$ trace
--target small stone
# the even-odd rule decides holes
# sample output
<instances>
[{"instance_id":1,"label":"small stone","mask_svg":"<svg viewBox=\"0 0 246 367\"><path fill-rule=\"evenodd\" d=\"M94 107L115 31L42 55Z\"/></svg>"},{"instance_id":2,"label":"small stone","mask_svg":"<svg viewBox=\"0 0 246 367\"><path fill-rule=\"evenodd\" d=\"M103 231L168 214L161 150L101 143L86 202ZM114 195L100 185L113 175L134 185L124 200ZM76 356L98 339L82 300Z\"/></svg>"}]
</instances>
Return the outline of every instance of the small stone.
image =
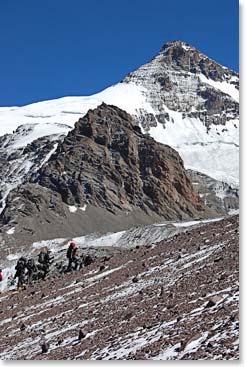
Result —
<instances>
[{"instance_id":1,"label":"small stone","mask_svg":"<svg viewBox=\"0 0 246 367\"><path fill-rule=\"evenodd\" d=\"M205 308L209 308L215 306L216 304L213 300L209 300L205 306Z\"/></svg>"},{"instance_id":2,"label":"small stone","mask_svg":"<svg viewBox=\"0 0 246 367\"><path fill-rule=\"evenodd\" d=\"M126 320L127 320L131 319L133 315L132 312L130 312L126 314L124 318Z\"/></svg>"},{"instance_id":3,"label":"small stone","mask_svg":"<svg viewBox=\"0 0 246 367\"><path fill-rule=\"evenodd\" d=\"M168 309L170 309L174 307L174 304L169 304L165 307Z\"/></svg>"},{"instance_id":4,"label":"small stone","mask_svg":"<svg viewBox=\"0 0 246 367\"><path fill-rule=\"evenodd\" d=\"M23 323L20 328L21 331L24 331L26 328L25 324Z\"/></svg>"},{"instance_id":5,"label":"small stone","mask_svg":"<svg viewBox=\"0 0 246 367\"><path fill-rule=\"evenodd\" d=\"M214 258L214 263L216 263L223 260L223 257L219 257L215 259Z\"/></svg>"},{"instance_id":6,"label":"small stone","mask_svg":"<svg viewBox=\"0 0 246 367\"><path fill-rule=\"evenodd\" d=\"M85 338L86 336L86 332L85 334L81 328L79 331L79 334L78 339L81 340Z\"/></svg>"},{"instance_id":7,"label":"small stone","mask_svg":"<svg viewBox=\"0 0 246 367\"><path fill-rule=\"evenodd\" d=\"M47 353L49 349L49 343L44 342L41 346L42 352L43 353Z\"/></svg>"}]
</instances>

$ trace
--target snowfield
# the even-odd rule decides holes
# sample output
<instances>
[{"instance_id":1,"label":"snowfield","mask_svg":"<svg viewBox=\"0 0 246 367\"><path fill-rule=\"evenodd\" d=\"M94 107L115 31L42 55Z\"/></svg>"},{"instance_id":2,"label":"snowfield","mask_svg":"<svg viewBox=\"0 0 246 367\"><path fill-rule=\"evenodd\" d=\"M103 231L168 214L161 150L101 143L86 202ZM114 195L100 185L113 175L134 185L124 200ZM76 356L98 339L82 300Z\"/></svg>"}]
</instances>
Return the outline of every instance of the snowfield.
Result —
<instances>
[{"instance_id":1,"label":"snowfield","mask_svg":"<svg viewBox=\"0 0 246 367\"><path fill-rule=\"evenodd\" d=\"M142 108L150 112L154 112L150 105L146 101L143 92L146 92L145 88L133 84L123 83L119 83L108 88L103 91L93 95L92 96L64 97L52 100L39 102L21 107L15 107L7 109L0 107L0 136L8 133L12 133L19 126L25 124L63 124L73 127L76 121L87 113L89 109L93 109L100 105L103 102L117 106L125 110L131 114L135 114L137 110ZM49 126L47 126L47 130L44 126L43 136L50 134Z\"/></svg>"}]
</instances>

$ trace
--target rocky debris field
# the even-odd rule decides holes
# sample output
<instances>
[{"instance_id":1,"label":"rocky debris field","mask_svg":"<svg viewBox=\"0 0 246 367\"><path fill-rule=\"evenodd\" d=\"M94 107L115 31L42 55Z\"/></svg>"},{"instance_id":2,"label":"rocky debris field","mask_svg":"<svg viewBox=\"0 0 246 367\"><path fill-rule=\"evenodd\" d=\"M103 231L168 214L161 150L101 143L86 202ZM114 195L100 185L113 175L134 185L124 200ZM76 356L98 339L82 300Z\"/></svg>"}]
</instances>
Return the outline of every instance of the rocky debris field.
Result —
<instances>
[{"instance_id":1,"label":"rocky debris field","mask_svg":"<svg viewBox=\"0 0 246 367\"><path fill-rule=\"evenodd\" d=\"M35 284L20 292L12 291L0 295L1 308L0 313L0 357L5 360L26 359L46 360L65 359L77 360L84 359L160 359L239 359L239 220L237 215L217 221L212 222L176 235L157 244L140 246L117 253L110 258L99 259L89 266L79 271L57 277L52 277Z\"/></svg>"}]
</instances>

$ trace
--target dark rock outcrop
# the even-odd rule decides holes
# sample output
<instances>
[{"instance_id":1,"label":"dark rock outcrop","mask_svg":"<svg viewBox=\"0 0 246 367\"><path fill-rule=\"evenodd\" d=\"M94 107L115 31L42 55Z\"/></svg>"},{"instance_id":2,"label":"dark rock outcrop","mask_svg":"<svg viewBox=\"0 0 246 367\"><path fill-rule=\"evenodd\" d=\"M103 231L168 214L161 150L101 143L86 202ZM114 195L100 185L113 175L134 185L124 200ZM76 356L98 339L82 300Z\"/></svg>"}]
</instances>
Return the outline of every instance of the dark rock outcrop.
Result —
<instances>
[{"instance_id":1,"label":"dark rock outcrop","mask_svg":"<svg viewBox=\"0 0 246 367\"><path fill-rule=\"evenodd\" d=\"M135 206L148 213L152 211L167 218L187 216L192 216L202 209L200 201L194 193L191 185L186 175L181 158L176 151L169 147L165 146L142 134L140 128L135 125L130 115L116 107L103 104L98 108L90 112L76 123L75 127L58 147L56 152L45 166L39 170L36 180L40 185L59 193L66 204L80 206L87 204L102 207L116 214L120 210L132 211Z\"/></svg>"},{"instance_id":2,"label":"dark rock outcrop","mask_svg":"<svg viewBox=\"0 0 246 367\"><path fill-rule=\"evenodd\" d=\"M187 219L193 217L203 217L209 214L198 196L194 191L191 183L186 174L182 160L177 152L168 146L158 143L153 139L143 134L130 115L116 107L103 104L95 110L91 110L75 124L75 128L59 143L55 152L50 158L32 177L29 183L21 185L10 193L7 199L6 206L0 217L1 224L15 226L15 234L18 238L18 225L24 237L31 235L33 240L46 234L50 239L63 235L83 234L97 230L119 230L132 225L155 222L161 219ZM114 228L116 218L118 222Z\"/></svg>"}]
</instances>

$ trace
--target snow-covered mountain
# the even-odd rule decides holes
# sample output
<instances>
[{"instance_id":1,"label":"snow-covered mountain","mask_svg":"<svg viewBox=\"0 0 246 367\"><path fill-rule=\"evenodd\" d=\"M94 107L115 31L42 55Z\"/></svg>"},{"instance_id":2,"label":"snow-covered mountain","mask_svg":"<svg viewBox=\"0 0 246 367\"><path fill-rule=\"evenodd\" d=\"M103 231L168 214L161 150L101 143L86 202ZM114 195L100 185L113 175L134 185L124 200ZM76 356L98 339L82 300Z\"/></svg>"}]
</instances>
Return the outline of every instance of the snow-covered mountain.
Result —
<instances>
[{"instance_id":1,"label":"snow-covered mountain","mask_svg":"<svg viewBox=\"0 0 246 367\"><path fill-rule=\"evenodd\" d=\"M0 107L0 134L12 133L16 128L23 124L40 124L46 127L43 132L43 136L53 134L47 124L65 124L73 128L75 122L90 109L98 106L102 102L115 105L135 116L142 128L158 141L174 147L181 155L187 168L193 169L230 184L239 185L239 79L238 74L220 65L186 43L179 41L173 41L165 44L157 55L150 61L125 77L123 81L91 96L71 97L66 97L53 100L40 102L21 107Z\"/></svg>"},{"instance_id":2,"label":"snow-covered mountain","mask_svg":"<svg viewBox=\"0 0 246 367\"><path fill-rule=\"evenodd\" d=\"M36 103L21 107L0 107L0 238L2 279L0 286L1 318L0 359L155 359L159 360L182 359L239 359L239 217L227 215L238 213L239 197L239 75L218 64L184 42L175 41L165 44L152 60L128 75L119 83L92 96L68 97ZM54 259L46 278L41 281L40 267L33 271L37 275L30 284L27 278L25 289L16 291L13 277L17 259L22 255L38 263L39 251L51 249ZM67 272L66 250L71 239L78 247L82 268L76 271ZM88 254L91 258L90 265L84 261Z\"/></svg>"}]
</instances>

